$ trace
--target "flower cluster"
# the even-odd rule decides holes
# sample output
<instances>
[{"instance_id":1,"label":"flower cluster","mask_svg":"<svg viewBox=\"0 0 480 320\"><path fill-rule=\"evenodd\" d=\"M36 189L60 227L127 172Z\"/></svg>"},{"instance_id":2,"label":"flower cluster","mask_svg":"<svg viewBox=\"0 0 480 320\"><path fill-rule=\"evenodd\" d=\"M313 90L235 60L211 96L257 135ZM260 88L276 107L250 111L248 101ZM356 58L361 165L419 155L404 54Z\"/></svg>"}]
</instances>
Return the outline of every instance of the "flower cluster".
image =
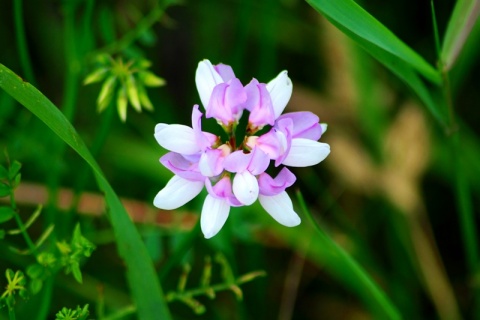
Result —
<instances>
[{"instance_id":1,"label":"flower cluster","mask_svg":"<svg viewBox=\"0 0 480 320\"><path fill-rule=\"evenodd\" d=\"M292 202L285 190L295 182L296 177L288 168L283 167L274 178L265 172L272 161L275 166L305 167L317 164L326 158L330 152L329 144L317 142L328 126L319 123L319 118L311 112L295 112L282 114L292 94L292 83L286 71L281 72L278 76L267 84L258 82L255 78L245 86L235 76L231 67L223 64L213 65L206 59L199 63L196 73L196 84L205 112L206 118L215 118L229 137L224 141L218 136L201 130L201 120L203 116L198 105L193 106L192 119L192 127L176 124L169 125L162 123L156 125L154 135L158 143L164 148L170 151L160 159L161 163L175 174L154 199L154 205L159 208L168 210L180 207L198 195L205 186L208 192L201 213L201 228L206 238L210 238L218 233L228 218L230 207L251 205L258 199L263 208L277 221L283 225L291 227L300 224L300 219L293 209ZM243 140L235 135L240 118L248 111L248 123Z\"/></svg>"}]
</instances>

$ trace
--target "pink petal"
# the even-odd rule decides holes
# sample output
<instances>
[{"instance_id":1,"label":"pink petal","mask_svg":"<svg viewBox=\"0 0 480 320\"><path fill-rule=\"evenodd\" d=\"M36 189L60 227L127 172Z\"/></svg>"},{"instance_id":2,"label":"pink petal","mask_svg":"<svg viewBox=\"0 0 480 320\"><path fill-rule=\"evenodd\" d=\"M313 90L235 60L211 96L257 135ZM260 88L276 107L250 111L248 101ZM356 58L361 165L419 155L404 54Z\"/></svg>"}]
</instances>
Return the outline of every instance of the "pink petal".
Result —
<instances>
[{"instance_id":1,"label":"pink petal","mask_svg":"<svg viewBox=\"0 0 480 320\"><path fill-rule=\"evenodd\" d=\"M258 177L258 181L260 190L259 189L260 194L267 196L271 196L276 195L282 192L287 188L291 186L296 181L296 177L291 171L284 167L278 174L274 179L269 175L267 173L263 173Z\"/></svg>"},{"instance_id":2,"label":"pink petal","mask_svg":"<svg viewBox=\"0 0 480 320\"><path fill-rule=\"evenodd\" d=\"M172 152L169 152L160 158L160 162L167 168L175 174L185 179L193 181L204 181L204 176L200 172L198 168L198 161L193 163L180 154Z\"/></svg>"},{"instance_id":3,"label":"pink petal","mask_svg":"<svg viewBox=\"0 0 480 320\"><path fill-rule=\"evenodd\" d=\"M222 78L224 82L227 82L235 77L233 70L231 67L231 66L220 63L220 64L215 65L214 68L216 71Z\"/></svg>"},{"instance_id":4,"label":"pink petal","mask_svg":"<svg viewBox=\"0 0 480 320\"><path fill-rule=\"evenodd\" d=\"M292 112L281 115L277 120L277 122L283 119L291 119L293 124L292 138L304 138L314 140L319 140L322 134L322 128L319 123L319 119L316 115L311 112Z\"/></svg>"},{"instance_id":5,"label":"pink petal","mask_svg":"<svg viewBox=\"0 0 480 320\"><path fill-rule=\"evenodd\" d=\"M252 80L245 88L248 98L245 104L245 108L250 111L249 122L259 129L266 125L273 125L275 120L275 116L274 112L271 98L266 86L266 84L260 83L255 79Z\"/></svg>"}]
</instances>

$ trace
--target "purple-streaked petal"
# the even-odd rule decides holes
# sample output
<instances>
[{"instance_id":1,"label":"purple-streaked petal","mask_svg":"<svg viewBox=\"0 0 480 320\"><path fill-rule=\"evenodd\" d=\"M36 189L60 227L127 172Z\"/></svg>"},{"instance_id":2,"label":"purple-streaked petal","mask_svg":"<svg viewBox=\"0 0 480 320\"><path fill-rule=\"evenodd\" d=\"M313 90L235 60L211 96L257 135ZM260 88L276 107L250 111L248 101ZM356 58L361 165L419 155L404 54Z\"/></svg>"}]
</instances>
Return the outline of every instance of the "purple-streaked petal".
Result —
<instances>
[{"instance_id":1,"label":"purple-streaked petal","mask_svg":"<svg viewBox=\"0 0 480 320\"><path fill-rule=\"evenodd\" d=\"M188 126L176 124L168 125L160 124L156 126L154 135L158 143L164 148L171 151L183 154L193 154L198 152L201 150L196 141L194 130Z\"/></svg>"},{"instance_id":2,"label":"purple-streaked petal","mask_svg":"<svg viewBox=\"0 0 480 320\"><path fill-rule=\"evenodd\" d=\"M247 146L253 149L255 146L259 148L268 155L270 159L276 159L282 155L285 151L287 147L287 141L286 136L281 132L277 132L276 128L272 128L269 132L258 137L252 136L247 139Z\"/></svg>"},{"instance_id":3,"label":"purple-streaked petal","mask_svg":"<svg viewBox=\"0 0 480 320\"><path fill-rule=\"evenodd\" d=\"M227 200L220 198L216 198L210 195L207 195L204 202L201 214L200 222L202 231L206 239L208 239L216 235L221 229L225 223L227 219L229 214L230 206Z\"/></svg>"},{"instance_id":4,"label":"purple-streaked petal","mask_svg":"<svg viewBox=\"0 0 480 320\"><path fill-rule=\"evenodd\" d=\"M285 189L291 186L296 181L296 177L291 171L284 167L278 174L274 179L269 175L267 173L263 173L258 177L259 191L260 194L266 196L273 196L285 191Z\"/></svg>"},{"instance_id":5,"label":"purple-streaked petal","mask_svg":"<svg viewBox=\"0 0 480 320\"><path fill-rule=\"evenodd\" d=\"M245 109L250 110L249 123L257 128L261 128L266 125L273 125L275 120L275 114L273 108L272 101L269 92L268 92L266 84L260 83L254 78L245 88L246 93L248 98L245 104Z\"/></svg>"},{"instance_id":6,"label":"purple-streaked petal","mask_svg":"<svg viewBox=\"0 0 480 320\"><path fill-rule=\"evenodd\" d=\"M209 60L205 59L200 62L197 67L195 79L198 92L203 106L204 106L205 110L208 106L212 92L215 86L219 84L224 82L221 76L217 72Z\"/></svg>"},{"instance_id":7,"label":"purple-streaked petal","mask_svg":"<svg viewBox=\"0 0 480 320\"><path fill-rule=\"evenodd\" d=\"M233 192L236 197L241 203L245 205L249 205L253 204L258 197L259 192L259 188L258 183L256 177L247 171L236 174L233 180Z\"/></svg>"},{"instance_id":8,"label":"purple-streaked petal","mask_svg":"<svg viewBox=\"0 0 480 320\"><path fill-rule=\"evenodd\" d=\"M209 149L204 152L201 157L198 165L200 170L201 174L206 177L213 177L219 175L223 170L223 163L225 158L221 149Z\"/></svg>"},{"instance_id":9,"label":"purple-streaked petal","mask_svg":"<svg viewBox=\"0 0 480 320\"><path fill-rule=\"evenodd\" d=\"M223 165L226 170L233 173L248 171L255 175L257 175L265 171L269 164L270 158L265 152L258 148L254 146L253 150L249 153L245 153L241 150L236 151L227 156Z\"/></svg>"},{"instance_id":10,"label":"purple-streaked petal","mask_svg":"<svg viewBox=\"0 0 480 320\"><path fill-rule=\"evenodd\" d=\"M199 105L194 105L192 113L192 126L196 141L198 145L201 150L205 150L207 148L212 146L216 142L217 138L216 136L212 134L207 132L203 132L201 128L201 119L203 114L199 110Z\"/></svg>"},{"instance_id":11,"label":"purple-streaked petal","mask_svg":"<svg viewBox=\"0 0 480 320\"><path fill-rule=\"evenodd\" d=\"M263 151L259 148L254 148L251 153L251 158L247 168L248 171L254 175L257 175L262 173L268 168L270 161L270 159L268 155Z\"/></svg>"},{"instance_id":12,"label":"purple-streaked petal","mask_svg":"<svg viewBox=\"0 0 480 320\"><path fill-rule=\"evenodd\" d=\"M243 204L234 196L232 189L232 183L229 176L223 176L213 187L211 181L207 178L205 181L205 185L208 192L211 196L217 198L226 199L231 206L240 206Z\"/></svg>"},{"instance_id":13,"label":"purple-streaked petal","mask_svg":"<svg viewBox=\"0 0 480 320\"><path fill-rule=\"evenodd\" d=\"M154 199L154 205L158 208L168 210L176 209L182 206L191 200L200 193L204 185L204 181L193 181L187 180L175 175L169 181L165 187L158 193Z\"/></svg>"},{"instance_id":14,"label":"purple-streaked petal","mask_svg":"<svg viewBox=\"0 0 480 320\"><path fill-rule=\"evenodd\" d=\"M319 123L319 119L316 115L311 112L292 112L281 115L282 116L278 117L277 122L283 119L291 119L293 124L292 138L304 138L313 140L317 141L321 137L322 133L322 128Z\"/></svg>"},{"instance_id":15,"label":"purple-streaked petal","mask_svg":"<svg viewBox=\"0 0 480 320\"><path fill-rule=\"evenodd\" d=\"M288 118L284 118L286 119L281 119L277 121L276 126L277 134L279 137L282 133L285 138L285 144L283 150L283 151L275 160L275 166L278 166L277 167L282 163L289 153L291 148L292 137L293 123L292 119Z\"/></svg>"},{"instance_id":16,"label":"purple-streaked petal","mask_svg":"<svg viewBox=\"0 0 480 320\"><path fill-rule=\"evenodd\" d=\"M251 156L251 154L245 154L242 150L238 150L234 152L227 156L224 162L224 168L228 171L234 173L238 172L242 172L246 170L250 162Z\"/></svg>"},{"instance_id":17,"label":"purple-streaked petal","mask_svg":"<svg viewBox=\"0 0 480 320\"><path fill-rule=\"evenodd\" d=\"M275 115L275 119L281 115L287 104L290 99L292 93L293 87L292 83L289 77L287 71L282 71L279 75L268 83L266 87L270 94Z\"/></svg>"},{"instance_id":18,"label":"purple-streaked petal","mask_svg":"<svg viewBox=\"0 0 480 320\"><path fill-rule=\"evenodd\" d=\"M330 151L330 147L328 144L315 141L308 139L297 138L299 139L292 139L292 143L290 151L287 156L283 161L282 164L289 166L296 167L303 167L312 166L317 164L325 159L329 155Z\"/></svg>"},{"instance_id":19,"label":"purple-streaked petal","mask_svg":"<svg viewBox=\"0 0 480 320\"><path fill-rule=\"evenodd\" d=\"M185 179L193 181L204 181L204 176L199 172L198 165L198 161L194 162L190 161L180 154L173 152L169 152L160 158L160 162L167 168L171 171L176 175Z\"/></svg>"},{"instance_id":20,"label":"purple-streaked petal","mask_svg":"<svg viewBox=\"0 0 480 320\"><path fill-rule=\"evenodd\" d=\"M234 78L227 83L222 83L214 87L207 109L206 116L208 118L214 118L226 125L235 122L239 120L243 111L242 106L245 101L246 101L247 97L246 93L241 83L238 79Z\"/></svg>"},{"instance_id":21,"label":"purple-streaked petal","mask_svg":"<svg viewBox=\"0 0 480 320\"><path fill-rule=\"evenodd\" d=\"M227 82L232 79L235 78L235 75L231 66L220 63L220 64L215 65L214 68L219 75L220 75L224 82Z\"/></svg>"},{"instance_id":22,"label":"purple-streaked petal","mask_svg":"<svg viewBox=\"0 0 480 320\"><path fill-rule=\"evenodd\" d=\"M293 205L291 200L287 193L284 191L276 195L272 196L259 195L258 199L263 208L278 222L283 225L289 227L293 227L299 225L301 221L300 217L297 214L293 209Z\"/></svg>"}]
</instances>

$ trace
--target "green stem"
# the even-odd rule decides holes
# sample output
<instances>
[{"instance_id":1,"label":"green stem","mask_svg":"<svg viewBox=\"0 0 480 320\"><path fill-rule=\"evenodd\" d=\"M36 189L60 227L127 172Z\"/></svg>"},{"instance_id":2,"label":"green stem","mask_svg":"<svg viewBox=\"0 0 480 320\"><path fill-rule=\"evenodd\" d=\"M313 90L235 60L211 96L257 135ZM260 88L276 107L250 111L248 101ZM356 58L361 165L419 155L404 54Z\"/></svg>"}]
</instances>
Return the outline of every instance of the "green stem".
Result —
<instances>
[{"instance_id":1,"label":"green stem","mask_svg":"<svg viewBox=\"0 0 480 320\"><path fill-rule=\"evenodd\" d=\"M174 254L169 258L165 264L160 270L158 274L160 282L164 281L166 277L174 266L178 264L186 253L192 246L200 231L200 220L199 218L194 228L190 232L183 240L178 247Z\"/></svg>"},{"instance_id":2,"label":"green stem","mask_svg":"<svg viewBox=\"0 0 480 320\"><path fill-rule=\"evenodd\" d=\"M110 54L114 54L120 52L128 47L138 38L146 31L152 27L162 16L166 8L166 5L158 5L137 24L135 28L128 32L121 38L113 43L110 44L91 53L88 57L94 57L101 53Z\"/></svg>"},{"instance_id":3,"label":"green stem","mask_svg":"<svg viewBox=\"0 0 480 320\"><path fill-rule=\"evenodd\" d=\"M29 82L36 86L36 83L33 71L30 57L28 51L28 47L26 39L24 24L23 15L23 5L22 0L14 0L14 18L16 33L17 44L20 60L20 62L26 78Z\"/></svg>"},{"instance_id":4,"label":"green stem","mask_svg":"<svg viewBox=\"0 0 480 320\"><path fill-rule=\"evenodd\" d=\"M9 308L8 312L9 316L9 320L16 320L16 317L15 312L13 308Z\"/></svg>"},{"instance_id":5,"label":"green stem","mask_svg":"<svg viewBox=\"0 0 480 320\"><path fill-rule=\"evenodd\" d=\"M329 237L328 237L315 220L308 209L300 191L297 191L297 199L303 211L314 228L318 235L317 241L321 243L320 245L324 247L328 255L328 259L324 262L333 274L340 272L336 266L341 265L347 269L349 274L356 279L357 285L361 287L360 296L368 303L366 296L375 303L375 309L382 313L384 319L401 319L401 315L396 308L390 301L385 294L362 268L355 260Z\"/></svg>"},{"instance_id":6,"label":"green stem","mask_svg":"<svg viewBox=\"0 0 480 320\"><path fill-rule=\"evenodd\" d=\"M36 257L36 248L32 240L27 232L24 224L20 217L19 213L17 211L17 207L14 196L14 192L13 187L10 191L10 203L12 208L15 212L15 219L19 229L29 249L30 253L34 254Z\"/></svg>"}]
</instances>

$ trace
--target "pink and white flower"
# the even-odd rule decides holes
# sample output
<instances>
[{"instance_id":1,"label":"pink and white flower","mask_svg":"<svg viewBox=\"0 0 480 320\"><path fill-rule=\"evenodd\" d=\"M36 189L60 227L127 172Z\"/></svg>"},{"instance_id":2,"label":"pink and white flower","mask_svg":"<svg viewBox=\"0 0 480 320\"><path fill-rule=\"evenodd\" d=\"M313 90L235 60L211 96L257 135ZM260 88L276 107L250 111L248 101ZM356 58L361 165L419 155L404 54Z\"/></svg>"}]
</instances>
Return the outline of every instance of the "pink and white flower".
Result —
<instances>
[{"instance_id":1,"label":"pink and white flower","mask_svg":"<svg viewBox=\"0 0 480 320\"><path fill-rule=\"evenodd\" d=\"M326 130L326 125L319 123L319 118L311 112L295 112L282 114L292 94L292 83L286 71L282 71L278 76L267 84L258 82L255 78L245 86L235 76L231 67L223 64L213 65L206 59L199 63L196 74L196 84L205 113L206 118L214 118L221 125L228 137L226 141L210 133L202 131L201 126L202 113L198 105L194 106L192 114L192 127L177 124L169 125L161 123L156 126L154 135L158 143L169 151L159 161L175 175L157 195L154 200L154 205L163 209L176 209L196 197L205 186L208 192L203 205L200 222L205 238L211 238L219 232L227 220L231 207L251 205L258 199L263 208L278 222L292 228L300 223L300 218L294 210L292 202L285 190L295 182L296 176L285 167L273 178L266 172L271 161L277 166L303 167L317 164L326 158L330 151L329 145L317 141ZM248 123L243 140L239 140L235 135L235 130L244 111L249 111ZM264 134L256 135L264 126L270 126L270 130Z\"/></svg>"}]
</instances>

